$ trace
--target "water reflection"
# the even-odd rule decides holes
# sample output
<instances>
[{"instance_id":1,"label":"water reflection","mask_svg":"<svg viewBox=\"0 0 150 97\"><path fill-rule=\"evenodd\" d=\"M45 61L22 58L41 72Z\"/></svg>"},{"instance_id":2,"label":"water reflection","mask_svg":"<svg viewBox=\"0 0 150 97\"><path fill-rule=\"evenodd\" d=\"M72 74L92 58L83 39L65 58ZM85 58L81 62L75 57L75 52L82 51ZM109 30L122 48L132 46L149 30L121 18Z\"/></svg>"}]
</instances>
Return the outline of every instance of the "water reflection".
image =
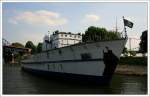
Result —
<instances>
[{"instance_id":1,"label":"water reflection","mask_svg":"<svg viewBox=\"0 0 150 97\"><path fill-rule=\"evenodd\" d=\"M3 93L6 94L146 94L147 92L147 77L145 76L134 76L118 75L114 75L111 84L108 86L104 86L90 85L81 84L74 82L75 83L69 82L65 82L58 80L54 80L41 77L25 72L21 71L20 67L19 65L13 66L8 65L3 67Z\"/></svg>"}]
</instances>

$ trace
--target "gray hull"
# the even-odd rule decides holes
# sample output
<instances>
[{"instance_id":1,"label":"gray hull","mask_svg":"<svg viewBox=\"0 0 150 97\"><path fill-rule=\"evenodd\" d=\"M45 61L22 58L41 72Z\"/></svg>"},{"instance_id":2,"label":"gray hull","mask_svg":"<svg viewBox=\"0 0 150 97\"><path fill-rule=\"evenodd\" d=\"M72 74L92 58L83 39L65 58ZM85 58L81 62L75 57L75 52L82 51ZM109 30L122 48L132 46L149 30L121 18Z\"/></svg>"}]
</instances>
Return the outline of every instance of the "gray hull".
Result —
<instances>
[{"instance_id":1,"label":"gray hull","mask_svg":"<svg viewBox=\"0 0 150 97\"><path fill-rule=\"evenodd\" d=\"M104 41L97 42L82 44L78 44L61 48L54 49L46 51L43 52L35 55L30 56L28 59L22 61L22 68L27 71L29 71L35 73L47 75L51 76L56 77L71 79L79 79L98 82L101 83L105 83L103 82L109 83L111 79L116 67L121 54L126 43L127 39L118 39L120 40Z\"/></svg>"}]
</instances>

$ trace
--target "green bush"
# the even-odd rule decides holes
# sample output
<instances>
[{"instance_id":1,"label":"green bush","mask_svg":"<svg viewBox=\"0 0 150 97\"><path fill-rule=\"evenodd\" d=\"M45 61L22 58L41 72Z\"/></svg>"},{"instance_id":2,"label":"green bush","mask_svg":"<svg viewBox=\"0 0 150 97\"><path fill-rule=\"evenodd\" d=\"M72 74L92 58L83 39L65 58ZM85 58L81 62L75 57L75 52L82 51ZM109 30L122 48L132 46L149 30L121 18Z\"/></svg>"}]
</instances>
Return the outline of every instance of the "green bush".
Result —
<instances>
[{"instance_id":1,"label":"green bush","mask_svg":"<svg viewBox=\"0 0 150 97\"><path fill-rule=\"evenodd\" d=\"M119 63L119 65L147 65L147 57L121 57Z\"/></svg>"}]
</instances>

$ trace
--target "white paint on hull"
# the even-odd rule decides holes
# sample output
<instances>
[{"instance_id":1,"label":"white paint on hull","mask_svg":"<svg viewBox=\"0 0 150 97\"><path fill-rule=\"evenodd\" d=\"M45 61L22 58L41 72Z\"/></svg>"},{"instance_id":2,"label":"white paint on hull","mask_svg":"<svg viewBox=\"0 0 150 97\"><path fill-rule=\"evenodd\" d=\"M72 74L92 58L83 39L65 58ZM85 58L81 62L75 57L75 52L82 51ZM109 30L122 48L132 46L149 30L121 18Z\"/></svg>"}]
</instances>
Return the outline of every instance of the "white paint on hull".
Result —
<instances>
[{"instance_id":1,"label":"white paint on hull","mask_svg":"<svg viewBox=\"0 0 150 97\"><path fill-rule=\"evenodd\" d=\"M43 52L39 54L37 54L28 59L23 61L24 63L33 62L53 61L68 60L82 60L81 58L81 54L86 53L90 53L93 60L94 59L103 59L103 51L106 52L107 52L106 47L108 47L119 59L126 42L126 39L121 39L123 40L104 41L92 43L82 44L75 45L61 48L57 49L50 50L46 52ZM72 62L62 62L52 63L34 64L22 64L23 67L27 67L28 68L41 70L57 72L69 73L76 74L90 75L97 76L102 76L102 75L104 71L105 65L103 61L98 60L96 61L90 61Z\"/></svg>"}]
</instances>

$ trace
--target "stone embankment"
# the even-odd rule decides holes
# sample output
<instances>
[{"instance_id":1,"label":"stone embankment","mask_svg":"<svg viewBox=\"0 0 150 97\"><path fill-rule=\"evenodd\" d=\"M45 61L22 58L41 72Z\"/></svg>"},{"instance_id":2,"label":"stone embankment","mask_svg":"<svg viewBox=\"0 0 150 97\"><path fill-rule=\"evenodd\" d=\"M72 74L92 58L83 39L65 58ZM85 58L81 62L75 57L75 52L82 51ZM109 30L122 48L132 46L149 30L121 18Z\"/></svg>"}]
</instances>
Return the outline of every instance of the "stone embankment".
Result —
<instances>
[{"instance_id":1,"label":"stone embankment","mask_svg":"<svg viewBox=\"0 0 150 97\"><path fill-rule=\"evenodd\" d=\"M143 66L133 65L118 65L115 71L116 74L120 74L131 75L139 75L139 76L143 75L147 75L147 66Z\"/></svg>"}]
</instances>

